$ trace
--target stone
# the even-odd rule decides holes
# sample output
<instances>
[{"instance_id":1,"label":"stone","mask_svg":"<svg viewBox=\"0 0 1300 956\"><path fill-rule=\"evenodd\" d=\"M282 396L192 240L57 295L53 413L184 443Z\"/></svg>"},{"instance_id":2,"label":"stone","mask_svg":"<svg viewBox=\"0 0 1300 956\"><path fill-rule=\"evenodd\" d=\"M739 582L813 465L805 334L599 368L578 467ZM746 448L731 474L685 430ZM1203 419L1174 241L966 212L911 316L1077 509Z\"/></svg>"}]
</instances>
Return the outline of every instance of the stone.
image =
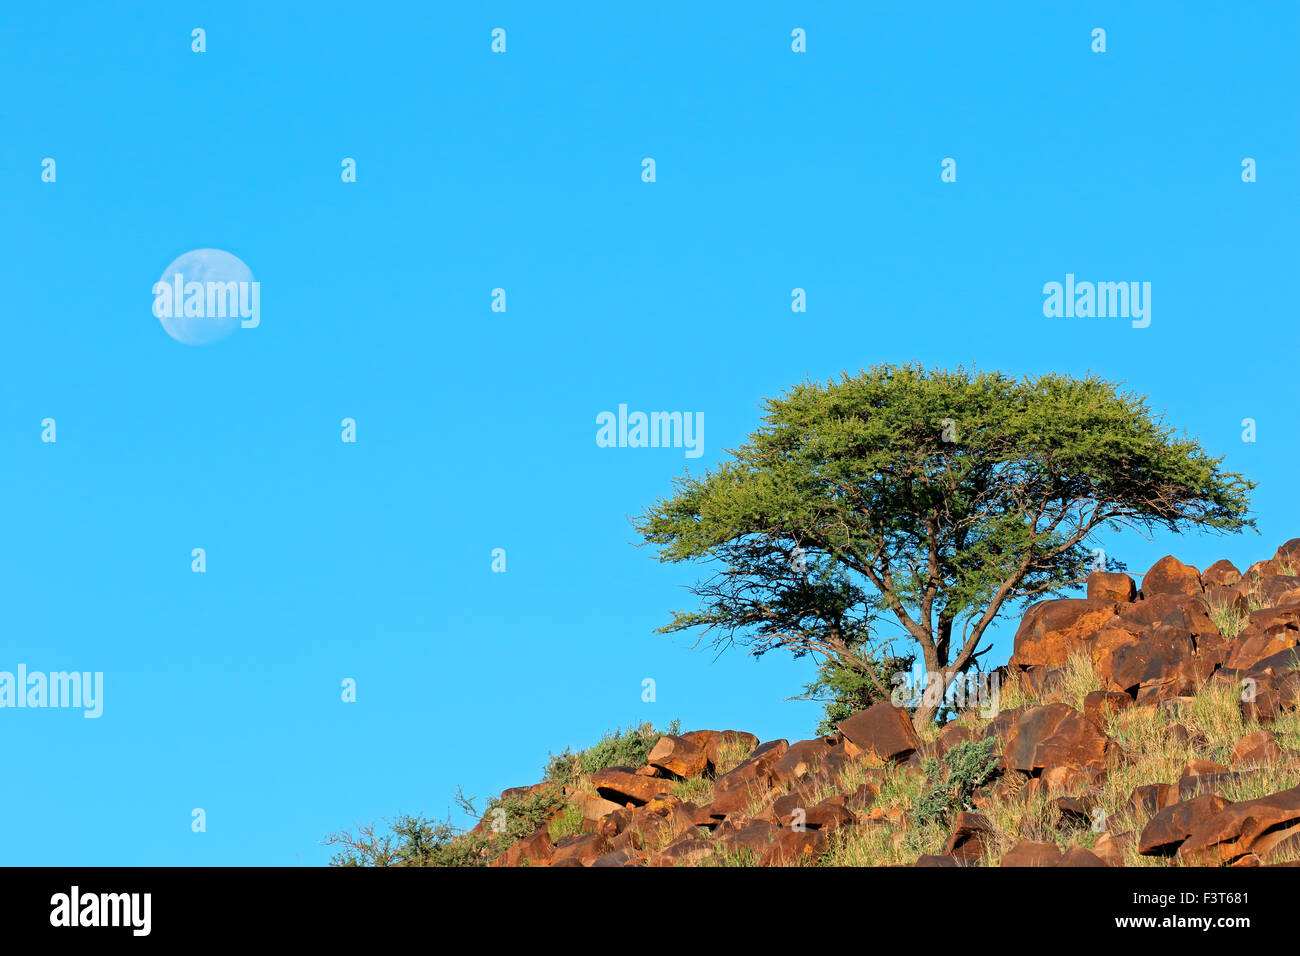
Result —
<instances>
[{"instance_id":1,"label":"stone","mask_svg":"<svg viewBox=\"0 0 1300 956\"><path fill-rule=\"evenodd\" d=\"M626 849L613 850L594 859L590 865L593 868L625 866L634 859L634 853Z\"/></svg>"},{"instance_id":2,"label":"stone","mask_svg":"<svg viewBox=\"0 0 1300 956\"><path fill-rule=\"evenodd\" d=\"M1126 805L1127 816L1136 824L1145 824L1152 817L1171 802L1172 787L1168 783L1141 784L1134 788Z\"/></svg>"},{"instance_id":3,"label":"stone","mask_svg":"<svg viewBox=\"0 0 1300 956\"><path fill-rule=\"evenodd\" d=\"M1114 650L1109 680L1122 691L1137 695L1139 702L1177 695L1193 681L1196 673L1194 663L1195 646L1191 635L1185 631L1169 625L1157 625L1148 635Z\"/></svg>"},{"instance_id":4,"label":"stone","mask_svg":"<svg viewBox=\"0 0 1300 956\"><path fill-rule=\"evenodd\" d=\"M1232 562L1225 560L1220 560L1209 566L1201 575L1201 581L1207 591L1216 588L1229 588L1242 580L1241 573Z\"/></svg>"},{"instance_id":5,"label":"stone","mask_svg":"<svg viewBox=\"0 0 1300 956\"><path fill-rule=\"evenodd\" d=\"M743 751L747 753L743 759L747 759L759 745L759 739L751 733L733 730L720 731L705 744L706 755L710 766L717 768L721 764L720 756L724 750Z\"/></svg>"},{"instance_id":6,"label":"stone","mask_svg":"<svg viewBox=\"0 0 1300 956\"><path fill-rule=\"evenodd\" d=\"M1118 602L1107 599L1065 599L1045 600L1032 605L1024 615L1015 636L1011 664L1020 668L1035 666L1064 666L1075 652L1088 649L1088 642L1116 618Z\"/></svg>"},{"instance_id":7,"label":"stone","mask_svg":"<svg viewBox=\"0 0 1300 956\"><path fill-rule=\"evenodd\" d=\"M1105 770L1107 765L1107 736L1091 722L1067 704L1059 702L1038 707L1027 708L1017 714L1003 737L1003 761L1006 768L1031 774L1049 767L1063 767L1075 770Z\"/></svg>"},{"instance_id":8,"label":"stone","mask_svg":"<svg viewBox=\"0 0 1300 956\"><path fill-rule=\"evenodd\" d=\"M1228 805L1228 800L1213 794L1206 794L1187 801L1182 801L1163 808L1146 824L1141 833L1138 844L1138 854L1148 856L1172 856L1195 829Z\"/></svg>"},{"instance_id":9,"label":"stone","mask_svg":"<svg viewBox=\"0 0 1300 956\"><path fill-rule=\"evenodd\" d=\"M668 779L638 775L630 768L613 767L598 771L591 775L590 782L600 796L617 803L643 804L655 796L670 790L673 783Z\"/></svg>"},{"instance_id":10,"label":"stone","mask_svg":"<svg viewBox=\"0 0 1300 956\"><path fill-rule=\"evenodd\" d=\"M612 839L625 831L633 820L633 810L628 808L617 808L598 819L596 831L608 839Z\"/></svg>"},{"instance_id":11,"label":"stone","mask_svg":"<svg viewBox=\"0 0 1300 956\"><path fill-rule=\"evenodd\" d=\"M616 802L578 790L564 787L564 795L568 803L578 808L585 822L594 823L601 820L613 812L622 808L625 802Z\"/></svg>"},{"instance_id":12,"label":"stone","mask_svg":"<svg viewBox=\"0 0 1300 956\"><path fill-rule=\"evenodd\" d=\"M1278 548L1273 560L1279 565L1291 568L1293 571L1300 570L1300 538L1293 538Z\"/></svg>"},{"instance_id":13,"label":"stone","mask_svg":"<svg viewBox=\"0 0 1300 956\"><path fill-rule=\"evenodd\" d=\"M827 797L807 810L804 822L805 827L827 831L843 826L849 826L856 823L856 815L849 805L849 798L842 794L836 794Z\"/></svg>"},{"instance_id":14,"label":"stone","mask_svg":"<svg viewBox=\"0 0 1300 956\"><path fill-rule=\"evenodd\" d=\"M788 786L802 779L818 769L831 750L831 745L823 738L810 739L793 743L773 765L772 777L779 785Z\"/></svg>"},{"instance_id":15,"label":"stone","mask_svg":"<svg viewBox=\"0 0 1300 956\"><path fill-rule=\"evenodd\" d=\"M1169 594L1157 594L1130 605L1122 606L1119 615L1118 626L1128 630L1137 636L1147 633L1154 625L1163 624L1180 628L1194 635L1218 633L1217 627L1209 617L1209 607L1203 595Z\"/></svg>"},{"instance_id":16,"label":"stone","mask_svg":"<svg viewBox=\"0 0 1300 956\"><path fill-rule=\"evenodd\" d=\"M729 830L722 833L718 840L724 851L734 854L744 854L755 865L761 862L778 836L779 828L772 824L764 822L755 822L737 830Z\"/></svg>"},{"instance_id":17,"label":"stone","mask_svg":"<svg viewBox=\"0 0 1300 956\"><path fill-rule=\"evenodd\" d=\"M993 829L987 818L981 814L967 811L959 811L955 816L952 830L940 854L972 862L984 860L988 850L988 841L992 839Z\"/></svg>"},{"instance_id":18,"label":"stone","mask_svg":"<svg viewBox=\"0 0 1300 956\"><path fill-rule=\"evenodd\" d=\"M1136 601L1137 589L1131 576L1124 573L1110 573L1102 571L1095 571L1088 575L1086 586L1086 598L1125 603Z\"/></svg>"},{"instance_id":19,"label":"stone","mask_svg":"<svg viewBox=\"0 0 1300 956\"><path fill-rule=\"evenodd\" d=\"M766 802L773 789L772 771L775 764L789 747L784 739L763 744L756 748L750 756L735 768L716 780L714 800L708 811L714 816L722 816L749 808L754 801Z\"/></svg>"},{"instance_id":20,"label":"stone","mask_svg":"<svg viewBox=\"0 0 1300 956\"><path fill-rule=\"evenodd\" d=\"M1110 865L1099 856L1087 848L1078 845L1069 847L1056 865L1060 867L1105 867Z\"/></svg>"},{"instance_id":21,"label":"stone","mask_svg":"<svg viewBox=\"0 0 1300 956\"><path fill-rule=\"evenodd\" d=\"M799 831L783 827L779 832L775 840L770 846L762 860L762 864L768 866L787 866L804 864L813 862L827 850L828 840L825 831L810 829Z\"/></svg>"},{"instance_id":22,"label":"stone","mask_svg":"<svg viewBox=\"0 0 1300 956\"><path fill-rule=\"evenodd\" d=\"M1235 743L1231 753L1231 766L1235 769L1251 769L1261 767L1278 762L1286 758L1287 754L1277 742L1276 735L1270 730L1261 730L1242 737Z\"/></svg>"},{"instance_id":23,"label":"stone","mask_svg":"<svg viewBox=\"0 0 1300 956\"><path fill-rule=\"evenodd\" d=\"M706 771L708 764L706 750L684 737L664 734L654 746L647 757L647 763L658 768L678 778L687 779L699 776Z\"/></svg>"},{"instance_id":24,"label":"stone","mask_svg":"<svg viewBox=\"0 0 1300 956\"><path fill-rule=\"evenodd\" d=\"M1099 690L1088 693L1083 700L1085 717L1101 731L1105 732L1112 718L1132 706L1133 700L1127 693Z\"/></svg>"},{"instance_id":25,"label":"stone","mask_svg":"<svg viewBox=\"0 0 1300 956\"><path fill-rule=\"evenodd\" d=\"M532 833L515 842L500 856L492 862L492 866L505 866L514 867L526 864L544 865L551 860L553 853L553 845L549 835L548 827L544 824Z\"/></svg>"},{"instance_id":26,"label":"stone","mask_svg":"<svg viewBox=\"0 0 1300 956\"><path fill-rule=\"evenodd\" d=\"M1055 843L1041 842L1022 840L1001 857L1000 867L1050 867L1058 865L1062 858L1062 853Z\"/></svg>"},{"instance_id":27,"label":"stone","mask_svg":"<svg viewBox=\"0 0 1300 956\"><path fill-rule=\"evenodd\" d=\"M611 848L608 840L597 832L568 836L556 844L551 859L552 866L557 865L573 859L584 866L589 865L597 858L609 852Z\"/></svg>"},{"instance_id":28,"label":"stone","mask_svg":"<svg viewBox=\"0 0 1300 956\"><path fill-rule=\"evenodd\" d=\"M1259 798L1227 805L1215 815L1198 819L1178 850L1178 861L1188 865L1220 865L1232 862L1250 852L1266 860L1274 852L1300 837L1300 786Z\"/></svg>"},{"instance_id":29,"label":"stone","mask_svg":"<svg viewBox=\"0 0 1300 956\"><path fill-rule=\"evenodd\" d=\"M1126 859L1132 851L1135 841L1134 835L1130 830L1117 833L1104 832L1095 841L1092 851L1108 866L1117 867L1126 865Z\"/></svg>"},{"instance_id":30,"label":"stone","mask_svg":"<svg viewBox=\"0 0 1300 956\"><path fill-rule=\"evenodd\" d=\"M1300 577L1282 574L1262 579L1258 591L1261 599L1266 607L1278 607L1295 603L1300 600Z\"/></svg>"},{"instance_id":31,"label":"stone","mask_svg":"<svg viewBox=\"0 0 1300 956\"><path fill-rule=\"evenodd\" d=\"M647 865L654 867L668 867L686 865L695 865L712 856L714 852L714 843L693 834L687 834L671 842L649 858Z\"/></svg>"},{"instance_id":32,"label":"stone","mask_svg":"<svg viewBox=\"0 0 1300 956\"><path fill-rule=\"evenodd\" d=\"M906 710L883 700L855 714L838 724L838 729L848 741L865 753L883 761L904 760L921 747L921 742L912 726L911 719Z\"/></svg>"},{"instance_id":33,"label":"stone","mask_svg":"<svg viewBox=\"0 0 1300 956\"><path fill-rule=\"evenodd\" d=\"M1204 591L1200 575L1196 568L1184 564L1171 555L1167 555L1156 562L1142 578L1142 594L1144 599L1159 594L1178 594L1199 595Z\"/></svg>"}]
</instances>

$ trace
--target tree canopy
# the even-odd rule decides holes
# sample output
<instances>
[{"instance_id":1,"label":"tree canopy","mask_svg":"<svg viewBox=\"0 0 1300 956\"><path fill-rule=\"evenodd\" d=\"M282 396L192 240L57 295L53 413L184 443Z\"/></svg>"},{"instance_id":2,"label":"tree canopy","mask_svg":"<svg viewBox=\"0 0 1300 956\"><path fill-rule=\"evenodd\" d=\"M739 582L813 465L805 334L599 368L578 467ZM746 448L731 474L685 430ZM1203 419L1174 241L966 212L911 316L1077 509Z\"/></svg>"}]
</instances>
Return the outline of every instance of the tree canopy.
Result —
<instances>
[{"instance_id":1,"label":"tree canopy","mask_svg":"<svg viewBox=\"0 0 1300 956\"><path fill-rule=\"evenodd\" d=\"M701 562L711 571L691 588L700 607L675 613L664 633L700 627L720 649L739 643L758 656L780 647L878 679L879 661L901 658L887 647L897 637L919 655L927 674L949 683L976 663L987 629L1009 602L1028 602L1080 584L1100 562L1092 549L1101 531L1201 528L1226 533L1255 525L1248 513L1251 483L1150 412L1146 399L1098 377L1074 378L1058 374L1019 379L997 372L928 370L919 365L882 365L826 383L804 382L765 403L761 426L714 471L677 478L672 496L659 500L633 522L664 563ZM917 723L934 719L935 707L920 707Z\"/></svg>"}]
</instances>

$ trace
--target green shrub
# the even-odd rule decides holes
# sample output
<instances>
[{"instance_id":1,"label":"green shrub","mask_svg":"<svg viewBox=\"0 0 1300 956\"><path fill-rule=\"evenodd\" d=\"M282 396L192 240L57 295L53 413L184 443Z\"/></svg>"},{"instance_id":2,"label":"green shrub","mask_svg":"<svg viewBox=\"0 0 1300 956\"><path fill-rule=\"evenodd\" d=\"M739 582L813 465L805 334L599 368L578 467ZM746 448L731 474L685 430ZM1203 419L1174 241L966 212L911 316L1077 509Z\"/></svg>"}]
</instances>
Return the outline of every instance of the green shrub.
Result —
<instances>
[{"instance_id":1,"label":"green shrub","mask_svg":"<svg viewBox=\"0 0 1300 956\"><path fill-rule=\"evenodd\" d=\"M828 658L819 666L816 679L805 687L801 698L819 701L824 704L824 715L815 732L820 735L835 733L837 723L878 702L889 699L889 695L882 692L876 681L885 688L892 688L894 674L910 672L915 662L915 655L903 656L888 656L876 662L873 668L875 680L868 671L847 666L836 657Z\"/></svg>"},{"instance_id":2,"label":"green shrub","mask_svg":"<svg viewBox=\"0 0 1300 956\"><path fill-rule=\"evenodd\" d=\"M914 817L921 824L930 823L947 824L955 812L973 809L972 799L975 791L989 781L996 771L1000 759L993 753L997 738L991 737L982 741L965 741L949 750L941 760L930 757L923 765L929 788L915 806Z\"/></svg>"},{"instance_id":3,"label":"green shrub","mask_svg":"<svg viewBox=\"0 0 1300 956\"><path fill-rule=\"evenodd\" d=\"M586 749L574 752L567 748L559 755L552 754L545 769L545 780L571 788L579 778L613 766L644 766L649 753L664 734L676 734L679 730L679 721L673 720L665 732L657 731L650 722L630 726L625 730L607 731L599 742Z\"/></svg>"}]
</instances>

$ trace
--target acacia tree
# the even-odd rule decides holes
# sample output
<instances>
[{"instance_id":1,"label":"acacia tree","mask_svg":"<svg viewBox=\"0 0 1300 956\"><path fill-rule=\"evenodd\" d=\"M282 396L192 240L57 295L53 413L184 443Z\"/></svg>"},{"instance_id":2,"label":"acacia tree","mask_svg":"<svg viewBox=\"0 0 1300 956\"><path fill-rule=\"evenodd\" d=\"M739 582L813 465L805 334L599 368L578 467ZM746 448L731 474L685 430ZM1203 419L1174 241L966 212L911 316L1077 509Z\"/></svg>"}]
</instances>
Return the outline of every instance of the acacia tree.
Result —
<instances>
[{"instance_id":1,"label":"acacia tree","mask_svg":"<svg viewBox=\"0 0 1300 956\"><path fill-rule=\"evenodd\" d=\"M1247 515L1252 484L1152 414L1144 399L1095 376L1080 379L1054 374L1020 380L1006 375L882 365L838 381L802 384L766 402L761 426L713 472L676 479L674 492L633 520L644 542L658 547L661 562L705 562L712 572L690 589L701 601L697 610L676 612L661 633L700 627L719 651L738 643L757 656L781 648L869 676L884 696L880 663L901 656L891 645L896 638L921 657L928 679L944 691L976 662L989 627L1004 609L1081 584L1099 562L1091 547L1100 531L1204 528L1224 533L1255 525ZM935 719L934 701L916 708L917 727Z\"/></svg>"}]
</instances>

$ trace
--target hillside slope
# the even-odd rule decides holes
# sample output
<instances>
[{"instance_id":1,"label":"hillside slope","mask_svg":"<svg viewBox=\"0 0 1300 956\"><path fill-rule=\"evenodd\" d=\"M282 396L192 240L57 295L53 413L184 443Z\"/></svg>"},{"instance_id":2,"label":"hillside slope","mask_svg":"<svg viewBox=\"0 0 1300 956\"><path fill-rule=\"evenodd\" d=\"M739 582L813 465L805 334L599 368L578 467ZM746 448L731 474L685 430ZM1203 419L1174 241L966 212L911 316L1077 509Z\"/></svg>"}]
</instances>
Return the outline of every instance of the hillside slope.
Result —
<instances>
[{"instance_id":1,"label":"hillside slope","mask_svg":"<svg viewBox=\"0 0 1300 956\"><path fill-rule=\"evenodd\" d=\"M1004 866L1268 865L1300 863L1300 538L1242 573L1223 560L1200 572L1168 556L1143 575L1141 591L1127 574L1094 573L1085 598L1046 600L1027 609L1016 635L1012 659L942 727L918 738L904 709L885 701L842 721L833 735L806 740L762 742L745 732L704 730L616 737L603 752L555 757L543 783L503 792L468 834L438 833L434 852L402 856L397 862L513 866L837 865Z\"/></svg>"}]
</instances>

